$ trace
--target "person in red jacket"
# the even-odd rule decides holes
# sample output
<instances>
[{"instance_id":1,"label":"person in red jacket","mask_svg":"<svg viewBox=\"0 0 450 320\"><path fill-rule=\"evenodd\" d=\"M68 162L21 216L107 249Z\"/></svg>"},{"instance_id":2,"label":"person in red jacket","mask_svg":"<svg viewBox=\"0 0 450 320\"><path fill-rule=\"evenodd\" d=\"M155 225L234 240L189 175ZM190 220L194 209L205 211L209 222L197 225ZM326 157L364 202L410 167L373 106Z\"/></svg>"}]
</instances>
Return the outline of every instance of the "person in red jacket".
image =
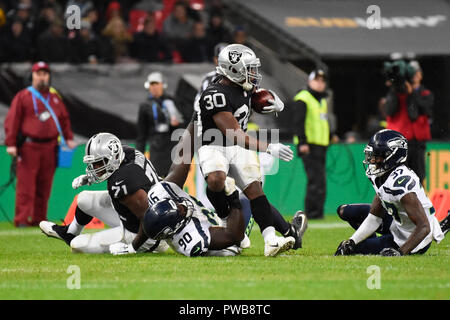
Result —
<instances>
[{"instance_id":1,"label":"person in red jacket","mask_svg":"<svg viewBox=\"0 0 450 320\"><path fill-rule=\"evenodd\" d=\"M53 178L57 163L57 149L59 132L51 114L40 99L33 95L29 89L25 88L17 93L12 102L4 122L6 152L13 157L17 157L17 169L16 202L14 223L16 227L33 226L38 225L40 221L47 219L47 209ZM71 148L75 147L69 116L65 106L59 95L50 86L50 68L45 62L38 62L32 65L32 85L50 105L57 118L67 144Z\"/></svg>"},{"instance_id":2,"label":"person in red jacket","mask_svg":"<svg viewBox=\"0 0 450 320\"><path fill-rule=\"evenodd\" d=\"M407 164L418 176L422 184L426 175L425 163L426 141L431 140L431 134L429 121L432 115L432 109L434 102L434 97L431 91L426 88L421 84L423 76L421 68L417 62L411 61L408 66L410 76L406 78L403 84L397 85L394 82L390 90L387 95L384 104L384 112L386 116L387 128L393 130L400 132L408 141L408 157Z\"/></svg>"}]
</instances>

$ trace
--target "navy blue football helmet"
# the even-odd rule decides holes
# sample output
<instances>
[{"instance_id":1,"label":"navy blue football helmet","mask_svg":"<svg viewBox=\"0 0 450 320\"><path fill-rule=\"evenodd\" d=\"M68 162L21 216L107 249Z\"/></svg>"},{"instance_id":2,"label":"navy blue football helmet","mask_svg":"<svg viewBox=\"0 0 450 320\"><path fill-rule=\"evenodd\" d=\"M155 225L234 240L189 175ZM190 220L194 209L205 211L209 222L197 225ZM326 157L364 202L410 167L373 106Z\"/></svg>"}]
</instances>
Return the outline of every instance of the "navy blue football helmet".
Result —
<instances>
[{"instance_id":1,"label":"navy blue football helmet","mask_svg":"<svg viewBox=\"0 0 450 320\"><path fill-rule=\"evenodd\" d=\"M172 199L164 199L157 202L149 208L145 214L143 226L144 226L144 231L150 239L161 240L169 238L178 232L189 222L194 211L194 207L191 201L185 198L181 198L179 202Z\"/></svg>"},{"instance_id":2,"label":"navy blue football helmet","mask_svg":"<svg viewBox=\"0 0 450 320\"><path fill-rule=\"evenodd\" d=\"M366 174L369 177L374 176L379 177L392 170L402 164L406 162L407 156L407 140L402 134L396 131L387 129L383 129L375 133L364 150L365 156L363 163L367 165Z\"/></svg>"}]
</instances>

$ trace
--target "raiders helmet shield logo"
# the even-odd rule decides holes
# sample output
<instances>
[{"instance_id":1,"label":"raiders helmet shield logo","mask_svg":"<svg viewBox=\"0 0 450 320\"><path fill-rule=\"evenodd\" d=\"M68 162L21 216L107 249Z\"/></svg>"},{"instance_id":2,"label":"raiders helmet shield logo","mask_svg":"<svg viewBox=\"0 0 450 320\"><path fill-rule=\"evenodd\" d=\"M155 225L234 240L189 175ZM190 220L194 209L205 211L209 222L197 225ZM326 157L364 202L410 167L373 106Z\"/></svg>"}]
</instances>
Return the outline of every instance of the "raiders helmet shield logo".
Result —
<instances>
[{"instance_id":1,"label":"raiders helmet shield logo","mask_svg":"<svg viewBox=\"0 0 450 320\"><path fill-rule=\"evenodd\" d=\"M242 55L243 54L237 51L230 51L229 54L229 59L232 64L235 64L239 62Z\"/></svg>"}]
</instances>

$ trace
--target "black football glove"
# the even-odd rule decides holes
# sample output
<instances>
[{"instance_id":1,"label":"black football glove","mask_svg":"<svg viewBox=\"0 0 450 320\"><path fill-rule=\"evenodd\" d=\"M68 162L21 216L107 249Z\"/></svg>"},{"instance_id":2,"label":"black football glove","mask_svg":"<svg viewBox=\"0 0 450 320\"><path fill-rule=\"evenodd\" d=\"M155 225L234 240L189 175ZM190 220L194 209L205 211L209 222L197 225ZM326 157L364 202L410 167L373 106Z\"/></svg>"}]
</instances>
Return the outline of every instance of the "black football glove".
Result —
<instances>
[{"instance_id":1,"label":"black football glove","mask_svg":"<svg viewBox=\"0 0 450 320\"><path fill-rule=\"evenodd\" d=\"M402 254L399 250L392 248L384 248L380 253L381 256L402 256Z\"/></svg>"},{"instance_id":2,"label":"black football glove","mask_svg":"<svg viewBox=\"0 0 450 320\"><path fill-rule=\"evenodd\" d=\"M346 255L350 255L354 254L355 248L356 250L356 245L354 241L351 239L347 240L345 240L341 242L336 251L335 256Z\"/></svg>"}]
</instances>

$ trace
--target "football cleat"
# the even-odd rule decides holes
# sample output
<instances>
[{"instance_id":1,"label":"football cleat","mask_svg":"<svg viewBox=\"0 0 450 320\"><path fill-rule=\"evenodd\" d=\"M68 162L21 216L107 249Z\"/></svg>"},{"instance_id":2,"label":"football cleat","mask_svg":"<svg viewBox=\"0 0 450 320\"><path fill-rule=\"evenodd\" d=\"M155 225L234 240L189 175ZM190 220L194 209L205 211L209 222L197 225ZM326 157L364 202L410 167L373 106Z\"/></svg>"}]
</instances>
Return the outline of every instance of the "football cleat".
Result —
<instances>
[{"instance_id":1,"label":"football cleat","mask_svg":"<svg viewBox=\"0 0 450 320\"><path fill-rule=\"evenodd\" d=\"M450 212L449 210L447 217L443 220L440 222L440 226L442 231L444 234L445 236L448 231L450 227Z\"/></svg>"},{"instance_id":2,"label":"football cleat","mask_svg":"<svg viewBox=\"0 0 450 320\"><path fill-rule=\"evenodd\" d=\"M70 247L70 243L76 236L67 232L68 228L68 226L60 226L48 221L41 221L39 224L41 231L49 237L57 238L58 239L62 240L68 244Z\"/></svg>"},{"instance_id":3,"label":"football cleat","mask_svg":"<svg viewBox=\"0 0 450 320\"><path fill-rule=\"evenodd\" d=\"M292 248L295 243L295 239L294 238L290 236L285 238L276 236L272 241L267 241L265 244L264 255L267 256L274 257L281 253L286 251Z\"/></svg>"},{"instance_id":4,"label":"football cleat","mask_svg":"<svg viewBox=\"0 0 450 320\"><path fill-rule=\"evenodd\" d=\"M291 230L290 234L295 238L295 243L293 247L294 251L295 250L299 248L302 248L302 238L307 228L308 222L307 216L305 215L303 211L299 210L295 214L293 219L291 223Z\"/></svg>"}]
</instances>

